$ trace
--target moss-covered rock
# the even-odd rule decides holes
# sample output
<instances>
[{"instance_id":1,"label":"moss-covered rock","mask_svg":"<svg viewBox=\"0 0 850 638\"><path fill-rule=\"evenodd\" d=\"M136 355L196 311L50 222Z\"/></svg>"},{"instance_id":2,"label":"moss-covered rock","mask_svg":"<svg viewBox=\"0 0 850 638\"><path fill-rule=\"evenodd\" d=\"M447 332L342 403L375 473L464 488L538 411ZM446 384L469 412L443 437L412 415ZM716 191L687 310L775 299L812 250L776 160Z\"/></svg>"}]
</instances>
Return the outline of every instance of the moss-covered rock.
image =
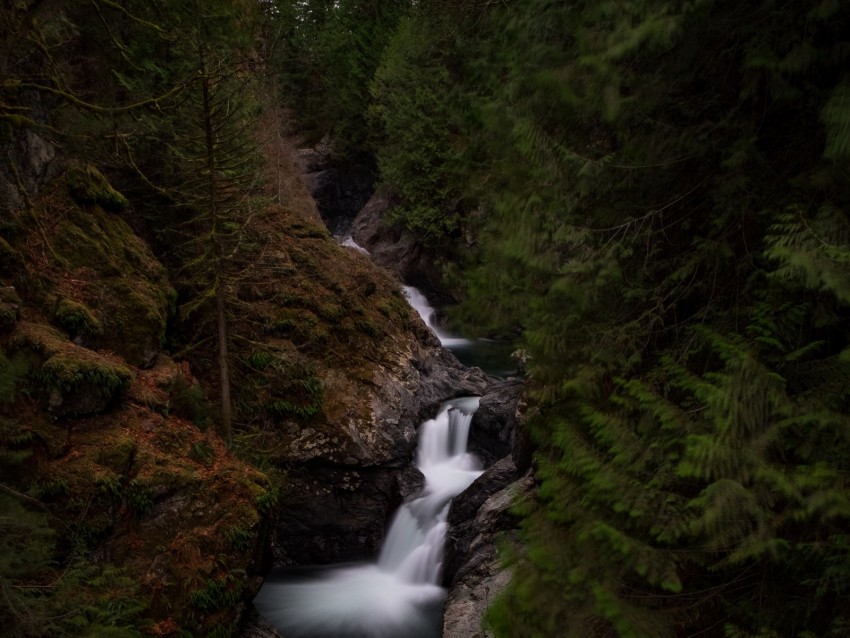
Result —
<instances>
[{"instance_id":1,"label":"moss-covered rock","mask_svg":"<svg viewBox=\"0 0 850 638\"><path fill-rule=\"evenodd\" d=\"M59 325L63 329L73 337L92 337L102 335L103 329L100 322L86 305L69 299L63 299L58 302L54 315L54 319Z\"/></svg>"},{"instance_id":2,"label":"moss-covered rock","mask_svg":"<svg viewBox=\"0 0 850 638\"><path fill-rule=\"evenodd\" d=\"M104 559L121 566L123 574L137 585L139 596L146 601L145 616L150 635L209 635L220 626L235 626L242 611L242 600L253 595L261 581L256 577L266 569L262 550L272 518L265 503L278 490L266 475L246 465L227 451L223 441L180 418L161 415L140 406L124 404L112 412L74 420L69 446L60 457L39 459L39 475L30 492L45 500L57 518L69 522L63 529L63 543L76 551L86 551L94 564Z\"/></svg>"},{"instance_id":3,"label":"moss-covered rock","mask_svg":"<svg viewBox=\"0 0 850 638\"><path fill-rule=\"evenodd\" d=\"M11 344L14 349L27 349L37 354L43 362L34 375L46 398L48 409L58 416L80 416L104 411L129 389L132 375L129 369L114 359L76 345L67 339L63 334L49 326L20 321L12 335Z\"/></svg>"},{"instance_id":4,"label":"moss-covered rock","mask_svg":"<svg viewBox=\"0 0 850 638\"><path fill-rule=\"evenodd\" d=\"M127 199L112 187L100 171L90 164L72 163L67 170L66 179L69 193L78 203L90 205L98 205L109 211L120 212L129 206Z\"/></svg>"},{"instance_id":5,"label":"moss-covered rock","mask_svg":"<svg viewBox=\"0 0 850 638\"><path fill-rule=\"evenodd\" d=\"M38 278L38 285L31 286L30 302L74 337L82 337L86 345L115 352L132 365L143 367L150 365L161 347L168 318L173 311L176 295L164 268L147 246L121 218L105 211L100 204L82 207L68 200L57 186L54 191L37 200L31 214L38 223L31 224L21 243L29 248L24 252L32 278ZM62 299L57 307L56 298Z\"/></svg>"}]
</instances>

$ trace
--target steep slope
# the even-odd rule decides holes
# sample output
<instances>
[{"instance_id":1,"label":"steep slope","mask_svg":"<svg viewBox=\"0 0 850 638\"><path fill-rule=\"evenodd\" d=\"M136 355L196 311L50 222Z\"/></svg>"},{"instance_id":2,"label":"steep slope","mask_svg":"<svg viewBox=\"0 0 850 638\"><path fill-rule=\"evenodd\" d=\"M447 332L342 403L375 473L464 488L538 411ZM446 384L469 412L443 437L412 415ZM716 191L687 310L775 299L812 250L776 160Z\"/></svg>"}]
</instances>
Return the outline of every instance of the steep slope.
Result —
<instances>
[{"instance_id":1,"label":"steep slope","mask_svg":"<svg viewBox=\"0 0 850 638\"><path fill-rule=\"evenodd\" d=\"M0 582L6 595L0 613L20 636L77 635L110 625L122 635L231 634L269 562L268 531L279 517L274 546L278 563L328 562L369 554L377 548L392 510L420 481L412 462L416 426L446 397L482 391L486 379L479 370L467 371L443 349L405 301L397 281L356 251L339 246L322 225L283 144L264 152L284 178L275 181L271 202L243 231L254 256L235 286L230 330L236 422L233 451L228 451L217 433L215 350L202 338L175 363L165 352L183 350L187 323L175 313L180 304L171 282L175 279L127 222L138 222L137 202L128 201L90 164L56 159L53 151L14 188L14 176L3 173L7 193L0 231L0 481L3 512L23 522L5 525L9 540L0 555ZM26 570L10 558L17 551L34 556ZM13 157L19 169L35 159L23 151Z\"/></svg>"},{"instance_id":2,"label":"steep slope","mask_svg":"<svg viewBox=\"0 0 850 638\"><path fill-rule=\"evenodd\" d=\"M71 165L23 209L10 210L2 230L0 366L0 452L5 515L24 509L30 517L2 523L8 539L19 539L18 549L37 555L25 572L5 562L0 577L5 595L0 613L15 635L76 635L114 624L133 636L141 627L154 634L169 634L181 628L197 633L235 625L241 610L236 603L254 589L274 489L266 476L228 453L219 439L183 418L179 407L197 388L186 365L178 366L159 353L175 295L164 268L117 213L128 204L91 166Z\"/></svg>"}]
</instances>

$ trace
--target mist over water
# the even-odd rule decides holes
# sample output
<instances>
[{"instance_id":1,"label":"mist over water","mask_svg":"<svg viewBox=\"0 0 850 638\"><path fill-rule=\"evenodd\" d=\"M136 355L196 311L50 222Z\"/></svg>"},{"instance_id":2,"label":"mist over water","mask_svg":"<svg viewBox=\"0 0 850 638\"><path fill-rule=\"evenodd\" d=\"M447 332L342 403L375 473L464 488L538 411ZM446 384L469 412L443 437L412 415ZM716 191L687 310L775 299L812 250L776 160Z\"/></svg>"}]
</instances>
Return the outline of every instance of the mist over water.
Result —
<instances>
[{"instance_id":1,"label":"mist over water","mask_svg":"<svg viewBox=\"0 0 850 638\"><path fill-rule=\"evenodd\" d=\"M427 480L422 494L405 503L395 515L376 563L348 565L271 575L254 601L258 612L290 638L439 638L441 631L442 604L446 591L438 585L447 524L446 520L450 500L469 486L482 473L477 460L465 451L471 420L480 400L476 396L445 402L435 418L426 421L420 426L417 465Z\"/></svg>"}]
</instances>

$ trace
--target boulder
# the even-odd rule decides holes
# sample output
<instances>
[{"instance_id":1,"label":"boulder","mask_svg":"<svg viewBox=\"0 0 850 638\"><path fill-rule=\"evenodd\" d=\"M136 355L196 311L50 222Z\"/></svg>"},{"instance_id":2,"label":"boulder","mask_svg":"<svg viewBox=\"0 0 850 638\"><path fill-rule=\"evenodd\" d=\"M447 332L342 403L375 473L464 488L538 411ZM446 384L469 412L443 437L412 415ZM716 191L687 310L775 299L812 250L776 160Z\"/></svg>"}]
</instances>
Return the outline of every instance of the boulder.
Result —
<instances>
[{"instance_id":1,"label":"boulder","mask_svg":"<svg viewBox=\"0 0 850 638\"><path fill-rule=\"evenodd\" d=\"M72 343L60 332L46 325L27 322L18 322L10 340L11 351L24 350L37 356L40 362L36 378L48 410L56 416L68 416L77 417L102 412L113 405L131 386L132 372L114 356L95 352Z\"/></svg>"},{"instance_id":2,"label":"boulder","mask_svg":"<svg viewBox=\"0 0 850 638\"><path fill-rule=\"evenodd\" d=\"M482 398L478 409L473 418L469 441L469 449L487 466L511 452L515 444L518 419L517 411L523 389L523 382L519 379L511 379L491 384Z\"/></svg>"},{"instance_id":3,"label":"boulder","mask_svg":"<svg viewBox=\"0 0 850 638\"><path fill-rule=\"evenodd\" d=\"M413 235L397 226L389 225L384 217L391 206L390 200L383 193L376 193L357 214L351 225L350 233L355 242L367 250L375 263L393 272L400 280L405 281L429 291L439 288L440 273L429 256Z\"/></svg>"}]
</instances>

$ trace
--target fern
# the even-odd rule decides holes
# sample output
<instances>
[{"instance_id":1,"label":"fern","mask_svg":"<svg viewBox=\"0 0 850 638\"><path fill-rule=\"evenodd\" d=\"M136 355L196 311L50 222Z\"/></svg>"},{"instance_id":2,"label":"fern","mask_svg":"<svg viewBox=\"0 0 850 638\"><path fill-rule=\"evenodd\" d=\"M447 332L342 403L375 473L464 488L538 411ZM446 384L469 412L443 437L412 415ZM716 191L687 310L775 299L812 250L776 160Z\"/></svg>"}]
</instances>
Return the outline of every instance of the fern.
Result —
<instances>
[{"instance_id":1,"label":"fern","mask_svg":"<svg viewBox=\"0 0 850 638\"><path fill-rule=\"evenodd\" d=\"M834 89L830 98L824 106L821 112L821 118L826 126L827 140L825 152L825 157L837 161L846 160L850 154L850 83L846 80Z\"/></svg>"}]
</instances>

